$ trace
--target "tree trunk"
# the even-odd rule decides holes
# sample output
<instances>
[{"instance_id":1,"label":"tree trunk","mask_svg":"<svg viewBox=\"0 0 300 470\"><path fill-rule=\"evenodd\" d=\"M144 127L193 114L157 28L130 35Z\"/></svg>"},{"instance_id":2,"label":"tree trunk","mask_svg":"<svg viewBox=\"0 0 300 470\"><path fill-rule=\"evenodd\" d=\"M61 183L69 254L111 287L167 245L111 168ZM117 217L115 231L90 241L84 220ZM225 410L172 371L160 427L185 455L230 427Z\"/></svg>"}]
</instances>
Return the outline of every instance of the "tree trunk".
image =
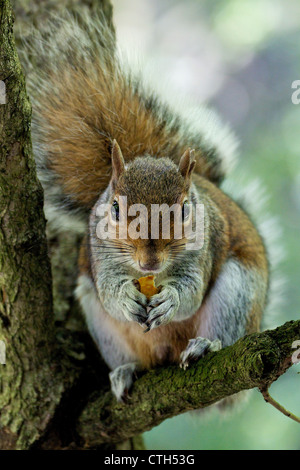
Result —
<instances>
[{"instance_id":1,"label":"tree trunk","mask_svg":"<svg viewBox=\"0 0 300 470\"><path fill-rule=\"evenodd\" d=\"M42 433L52 416L63 389L60 366L57 362L52 310L51 270L47 250L47 243L45 235L45 220L43 212L43 194L41 186L36 177L35 166L32 153L30 131L31 109L25 86L24 78L15 48L13 33L13 15L9 0L0 0L0 80L5 83L6 95L5 104L0 105L0 235L0 338L4 343L6 351L6 365L1 365L0 388L1 392L0 401L0 447L9 448L19 447L26 448Z\"/></svg>"}]
</instances>

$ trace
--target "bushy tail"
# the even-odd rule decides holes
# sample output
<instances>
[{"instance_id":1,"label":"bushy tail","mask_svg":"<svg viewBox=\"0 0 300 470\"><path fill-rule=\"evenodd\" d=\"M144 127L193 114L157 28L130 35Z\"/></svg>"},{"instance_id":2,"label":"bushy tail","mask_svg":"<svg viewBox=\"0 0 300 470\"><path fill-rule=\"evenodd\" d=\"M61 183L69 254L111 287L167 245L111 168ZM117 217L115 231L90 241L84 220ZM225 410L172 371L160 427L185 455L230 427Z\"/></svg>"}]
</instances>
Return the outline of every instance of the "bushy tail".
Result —
<instances>
[{"instance_id":1,"label":"bushy tail","mask_svg":"<svg viewBox=\"0 0 300 470\"><path fill-rule=\"evenodd\" d=\"M201 110L183 115L175 111L158 96L147 88L142 80L131 72L116 50L114 34L104 18L83 16L79 21L68 15L65 19L54 18L44 30L42 35L36 31L23 52L31 58L27 64L29 90L33 107L33 141L39 176L45 189L46 213L49 219L57 218L58 213L64 215L63 226L71 218L73 227L75 220L84 220L85 215L109 183L111 165L110 152L113 139L117 140L127 161L141 155L148 154L158 157L168 156L177 162L187 147L195 148L197 163L196 171L219 185L224 177L226 160L234 155L235 141L227 130L219 124L211 113Z\"/></svg>"}]
</instances>

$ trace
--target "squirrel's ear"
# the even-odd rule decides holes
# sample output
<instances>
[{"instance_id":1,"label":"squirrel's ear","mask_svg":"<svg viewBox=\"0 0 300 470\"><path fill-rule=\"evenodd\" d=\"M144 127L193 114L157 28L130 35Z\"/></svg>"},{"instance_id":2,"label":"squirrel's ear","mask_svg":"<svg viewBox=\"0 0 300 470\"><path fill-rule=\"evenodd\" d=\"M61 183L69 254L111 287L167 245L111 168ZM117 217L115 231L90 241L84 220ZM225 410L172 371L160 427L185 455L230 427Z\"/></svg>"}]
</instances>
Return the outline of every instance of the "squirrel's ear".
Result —
<instances>
[{"instance_id":1,"label":"squirrel's ear","mask_svg":"<svg viewBox=\"0 0 300 470\"><path fill-rule=\"evenodd\" d=\"M195 150L193 149L188 148L184 153L181 158L179 164L179 170L184 179L189 180L196 163L195 156Z\"/></svg>"},{"instance_id":2,"label":"squirrel's ear","mask_svg":"<svg viewBox=\"0 0 300 470\"><path fill-rule=\"evenodd\" d=\"M120 148L116 140L114 139L113 141L111 154L112 160L112 180L117 181L122 173L124 172L125 168L125 164L123 156Z\"/></svg>"}]
</instances>

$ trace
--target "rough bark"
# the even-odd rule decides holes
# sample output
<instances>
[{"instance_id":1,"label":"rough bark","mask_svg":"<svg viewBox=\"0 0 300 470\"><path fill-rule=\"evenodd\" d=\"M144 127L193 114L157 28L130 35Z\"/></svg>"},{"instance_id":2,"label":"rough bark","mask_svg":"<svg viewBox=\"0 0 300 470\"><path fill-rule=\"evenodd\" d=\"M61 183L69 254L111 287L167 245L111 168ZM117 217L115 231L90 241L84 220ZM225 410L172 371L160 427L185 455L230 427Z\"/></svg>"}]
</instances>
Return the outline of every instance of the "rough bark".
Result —
<instances>
[{"instance_id":1,"label":"rough bark","mask_svg":"<svg viewBox=\"0 0 300 470\"><path fill-rule=\"evenodd\" d=\"M52 305L51 271L47 251L47 243L45 235L45 219L43 213L43 191L36 177L30 137L31 109L25 87L24 78L15 48L13 32L13 15L10 3L6 0L0 0L0 61L1 65L0 78L6 85L6 104L0 105L0 293L0 338L6 346L6 365L0 365L0 410L0 447L10 448L19 447L27 447L43 432L52 416L63 392L65 378L58 360L53 324Z\"/></svg>"},{"instance_id":2,"label":"rough bark","mask_svg":"<svg viewBox=\"0 0 300 470\"><path fill-rule=\"evenodd\" d=\"M7 97L5 105L0 105L0 338L6 344L6 365L0 365L0 449L42 449L117 448L122 449L143 448L139 435L169 417L191 410L208 406L239 391L256 387L264 389L291 365L292 342L300 339L300 322L290 322L275 330L248 336L220 352L210 354L186 371L174 366L155 369L144 374L136 381L127 404L117 403L109 390L108 373L88 335L84 331L72 294L76 273L77 236L68 235L58 238L51 236L50 249L54 279L54 315L53 310L51 272L47 249L42 190L36 176L30 137L31 110L13 36L13 17L9 0L0 0L0 80L5 81ZM45 2L23 0L16 10L24 22L45 13ZM111 19L112 10L109 1L86 1L87 8L101 6Z\"/></svg>"}]
</instances>

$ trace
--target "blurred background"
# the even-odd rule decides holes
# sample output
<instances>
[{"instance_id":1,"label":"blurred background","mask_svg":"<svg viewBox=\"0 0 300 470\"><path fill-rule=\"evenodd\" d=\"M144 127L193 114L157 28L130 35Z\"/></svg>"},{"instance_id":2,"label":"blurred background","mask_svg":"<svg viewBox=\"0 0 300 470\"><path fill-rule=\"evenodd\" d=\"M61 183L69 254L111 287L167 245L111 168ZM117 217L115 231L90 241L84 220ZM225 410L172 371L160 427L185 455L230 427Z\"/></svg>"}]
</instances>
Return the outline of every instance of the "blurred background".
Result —
<instances>
[{"instance_id":1,"label":"blurred background","mask_svg":"<svg viewBox=\"0 0 300 470\"><path fill-rule=\"evenodd\" d=\"M292 104L292 83L300 78L300 4L299 0L187 0L183 2L178 0L113 0L115 25L121 47L142 58L151 74L153 81L160 85L164 82L169 93L177 95L187 94L193 103L202 103L216 110L225 122L230 125L240 141L239 160L235 173L237 180L241 173L246 174L248 180L260 178L269 197L268 208L278 219L278 229L282 232L280 245L284 248L285 255L280 267L280 273L285 280L283 301L279 311L272 310L266 325L275 327L289 320L299 319L300 293L300 151L300 105ZM166 421L144 435L147 449L236 449L280 449L293 450L300 449L300 425L286 417L265 402L256 389L238 412L228 416L221 416L213 412L200 416L182 415ZM287 409L300 417L300 364L295 365L271 387L271 395ZM279 258L279 252L273 255Z\"/></svg>"}]
</instances>

